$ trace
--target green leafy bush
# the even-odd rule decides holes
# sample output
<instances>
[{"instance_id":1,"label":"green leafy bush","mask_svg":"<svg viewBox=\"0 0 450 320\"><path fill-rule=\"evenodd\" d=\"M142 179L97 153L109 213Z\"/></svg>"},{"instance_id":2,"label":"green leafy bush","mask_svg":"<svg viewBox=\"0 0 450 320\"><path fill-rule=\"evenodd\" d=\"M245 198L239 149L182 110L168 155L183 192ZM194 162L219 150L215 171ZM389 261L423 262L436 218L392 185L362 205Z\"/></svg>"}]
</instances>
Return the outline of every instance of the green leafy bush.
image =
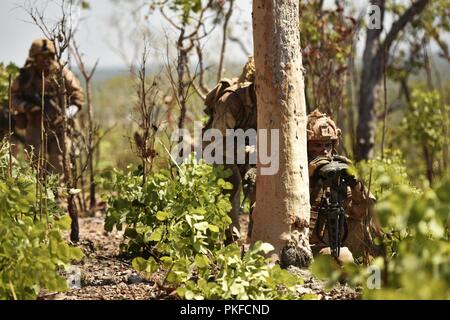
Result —
<instances>
[{"instance_id":1,"label":"green leafy bush","mask_svg":"<svg viewBox=\"0 0 450 320\"><path fill-rule=\"evenodd\" d=\"M232 188L231 184L224 180L230 173L218 167L196 162L192 157L179 167L176 175L170 171L163 170L157 173L151 173L144 185L140 171L125 173L113 172L112 177L103 181L103 186L110 190L105 228L110 231L115 225L119 230L125 226L125 237L129 242L121 248L126 251L144 256L135 258L132 262L134 268L149 277L157 271L165 275L159 285L176 286L179 297L187 299L286 299L295 297L295 285L303 283L301 279L276 266L271 266L264 256L274 249L270 244L256 243L245 255L235 243L224 247L225 233L231 222L227 213L231 208L228 197L223 191Z\"/></svg>"},{"instance_id":2,"label":"green leafy bush","mask_svg":"<svg viewBox=\"0 0 450 320\"><path fill-rule=\"evenodd\" d=\"M176 253L181 256L192 255L199 253L206 254L212 250L219 248L225 239L225 231L231 222L227 213L231 208L228 197L221 191L232 188L231 184L223 180L230 174L219 167L214 167L203 163L197 164L192 158L180 166L178 174L173 178L170 170L163 170L149 175L145 184L142 183L143 179L139 170L122 173L114 171L111 178L102 180L103 187L111 192L108 201L108 210L105 222L105 229L110 232L115 225L119 231L125 226L125 236L129 241L122 249L131 253L145 253L148 248L160 254L171 255Z\"/></svg>"},{"instance_id":3,"label":"green leafy bush","mask_svg":"<svg viewBox=\"0 0 450 320\"><path fill-rule=\"evenodd\" d=\"M198 256L193 260L197 271L196 276L184 282L182 286L177 289L178 296L188 299L236 299L240 300L255 299L292 299L299 298L295 291L296 286L303 283L302 279L281 269L279 265L271 266L264 257L264 255L274 250L270 244L258 242L242 256L241 249L235 244L229 245L218 251L209 259L204 256Z\"/></svg>"},{"instance_id":4,"label":"green leafy bush","mask_svg":"<svg viewBox=\"0 0 450 320\"><path fill-rule=\"evenodd\" d=\"M419 85L412 90L411 97L411 102L407 111L405 112L398 138L398 144L403 144L403 148L408 156L408 167L412 177L414 177L426 174L428 181L432 184L448 174L446 167L446 156L449 140L448 141L449 115L449 105L445 103L443 98L437 90L429 91L423 86Z\"/></svg>"},{"instance_id":5,"label":"green leafy bush","mask_svg":"<svg viewBox=\"0 0 450 320\"><path fill-rule=\"evenodd\" d=\"M357 175L365 184L375 196L379 200L400 188L408 188L413 195L418 195L421 191L412 184L408 175L407 170L406 163L401 152L398 150L386 150L384 158L377 156L375 159L359 162L356 167L357 171Z\"/></svg>"},{"instance_id":6,"label":"green leafy bush","mask_svg":"<svg viewBox=\"0 0 450 320\"><path fill-rule=\"evenodd\" d=\"M407 112L404 121L405 130L409 136L415 142L428 145L431 148L432 152L436 152L442 149L447 139L445 133L445 129L448 125L448 107L443 104L441 97L438 91L428 91L417 88L412 91L412 100L409 112Z\"/></svg>"},{"instance_id":7,"label":"green leafy bush","mask_svg":"<svg viewBox=\"0 0 450 320\"><path fill-rule=\"evenodd\" d=\"M67 287L67 282L65 278L61 277L58 273L61 268L68 267L70 263L81 259L83 254L80 249L69 246L62 237L62 231L70 228L70 218L66 216L61 217L54 200L52 188L49 188L48 193L43 198L47 203L42 218L38 212L35 179L31 169L25 165L19 165L14 159L14 168L12 176L9 176L8 145L4 142L0 147L0 299L35 299L42 288L48 291L64 291Z\"/></svg>"},{"instance_id":8,"label":"green leafy bush","mask_svg":"<svg viewBox=\"0 0 450 320\"><path fill-rule=\"evenodd\" d=\"M446 181L434 189L426 189L420 197L412 197L410 191L405 188L401 188L395 193L391 194L377 206L377 211L385 224L385 228L388 232L383 241L385 248L385 256L376 259L372 264L382 269L385 279L384 287L379 290L365 290L363 296L370 299L374 298L417 299L450 299L450 251L449 232L450 222L449 218L450 206L450 181Z\"/></svg>"}]
</instances>

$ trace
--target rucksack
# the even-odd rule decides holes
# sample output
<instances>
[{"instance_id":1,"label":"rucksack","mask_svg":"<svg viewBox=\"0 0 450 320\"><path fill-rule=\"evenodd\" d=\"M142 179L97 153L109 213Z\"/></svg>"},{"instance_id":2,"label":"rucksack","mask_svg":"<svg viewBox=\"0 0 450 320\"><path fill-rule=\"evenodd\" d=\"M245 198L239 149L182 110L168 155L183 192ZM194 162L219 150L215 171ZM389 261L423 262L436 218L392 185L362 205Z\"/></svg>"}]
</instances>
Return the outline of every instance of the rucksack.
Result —
<instances>
[{"instance_id":1,"label":"rucksack","mask_svg":"<svg viewBox=\"0 0 450 320\"><path fill-rule=\"evenodd\" d=\"M204 102L205 106L204 112L211 118L215 106L217 102L227 89L238 82L238 78L234 78L230 79L226 78L222 78L219 82L207 95Z\"/></svg>"}]
</instances>

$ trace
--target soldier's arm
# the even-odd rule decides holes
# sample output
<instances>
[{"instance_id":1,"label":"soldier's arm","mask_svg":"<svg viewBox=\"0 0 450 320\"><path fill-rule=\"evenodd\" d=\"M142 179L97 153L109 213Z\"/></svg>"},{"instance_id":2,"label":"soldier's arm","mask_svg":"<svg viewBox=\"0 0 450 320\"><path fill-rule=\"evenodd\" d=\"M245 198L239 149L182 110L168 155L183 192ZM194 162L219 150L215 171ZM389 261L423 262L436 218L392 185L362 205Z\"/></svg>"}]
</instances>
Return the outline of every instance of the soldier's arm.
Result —
<instances>
[{"instance_id":1,"label":"soldier's arm","mask_svg":"<svg viewBox=\"0 0 450 320\"><path fill-rule=\"evenodd\" d=\"M373 211L376 201L376 199L373 194L368 191L361 181L357 181L355 185L351 188L349 187L348 193L347 212L349 216L354 219L361 220L368 214L370 215Z\"/></svg>"},{"instance_id":2,"label":"soldier's arm","mask_svg":"<svg viewBox=\"0 0 450 320\"><path fill-rule=\"evenodd\" d=\"M357 243L364 239L370 242L363 245L369 248L370 254L377 254L377 249L373 246L372 239L375 237L380 237L383 233L375 208L376 199L372 193L368 192L367 188L359 180L353 188L349 188L349 201L346 207L346 211L348 215L350 225L359 225L363 226L363 234L358 233L358 228L350 232L355 232L357 233L349 238L358 239ZM352 240L347 240L351 243L352 243Z\"/></svg>"},{"instance_id":3,"label":"soldier's arm","mask_svg":"<svg viewBox=\"0 0 450 320\"><path fill-rule=\"evenodd\" d=\"M84 94L79 81L71 71L66 68L65 70L64 68L64 78L68 99L69 97L69 105L75 105L80 109L82 108L84 101Z\"/></svg>"},{"instance_id":4,"label":"soldier's arm","mask_svg":"<svg viewBox=\"0 0 450 320\"><path fill-rule=\"evenodd\" d=\"M12 84L11 90L12 96L12 105L13 111L20 113L24 113L29 107L30 106L30 102L26 99L23 97L24 89L21 84L24 81L21 81L21 77L24 77L23 72L21 70L21 74L15 78Z\"/></svg>"}]
</instances>

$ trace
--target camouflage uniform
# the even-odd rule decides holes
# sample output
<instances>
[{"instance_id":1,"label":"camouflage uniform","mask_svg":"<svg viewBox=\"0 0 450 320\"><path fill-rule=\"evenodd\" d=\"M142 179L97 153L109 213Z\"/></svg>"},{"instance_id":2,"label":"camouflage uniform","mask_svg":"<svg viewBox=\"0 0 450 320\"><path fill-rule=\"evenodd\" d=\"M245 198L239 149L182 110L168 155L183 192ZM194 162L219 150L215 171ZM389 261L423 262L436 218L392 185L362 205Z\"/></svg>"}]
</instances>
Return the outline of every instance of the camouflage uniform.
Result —
<instances>
[{"instance_id":1,"label":"camouflage uniform","mask_svg":"<svg viewBox=\"0 0 450 320\"><path fill-rule=\"evenodd\" d=\"M226 129L243 129L244 131L248 129L256 129L256 97L254 85L254 65L253 58L250 58L249 62L245 65L242 73L239 78L227 79L222 79L219 83L207 96L205 102L206 107L205 112L211 116L204 130L213 128L219 130L225 138L226 136ZM227 180L232 183L233 188L230 192L230 200L233 208L229 214L232 220L231 228L235 228L235 231L239 231L240 227L239 222L239 211L241 203L240 195L242 182L246 172L250 169L250 165L246 164L226 164L225 167L231 170L232 174ZM239 232L231 234L229 231L228 240L232 238L235 240L239 237ZM252 204L254 201L254 192L248 196Z\"/></svg>"},{"instance_id":2,"label":"camouflage uniform","mask_svg":"<svg viewBox=\"0 0 450 320\"><path fill-rule=\"evenodd\" d=\"M373 244L373 237L382 234L374 218L373 210L376 198L364 187L361 181L355 180L353 186L347 188L347 197L344 206L348 228L348 234L347 238L342 244L346 247L341 248L339 260L346 262L353 261L353 253L358 256L368 252L374 256L377 252L376 248ZM311 206L310 225L310 243L314 254L330 254L330 248L325 244L328 240L326 230L318 230L319 224L317 224L318 216L318 210L324 190L316 178L315 171L332 160L325 157L319 157L309 161L310 190L310 202ZM338 143L340 131L331 119L317 110L314 110L308 117L307 131L308 143L315 141L333 141L333 149ZM338 161L351 164L350 160L335 154L331 157ZM318 234L323 234L324 243L319 238Z\"/></svg>"},{"instance_id":3,"label":"camouflage uniform","mask_svg":"<svg viewBox=\"0 0 450 320\"><path fill-rule=\"evenodd\" d=\"M12 87L12 102L15 112L26 115L26 127L25 142L29 151L33 150L34 159L40 150L41 120L42 90L42 72L38 70L35 62L39 55L44 55L51 56L52 60L47 72L44 74L44 124L47 134L47 139L46 143L49 156L48 161L50 171L58 173L62 173L62 155L60 143L62 143L62 119L63 119L58 100L58 84L57 79L59 67L57 61L54 60L55 50L53 43L46 39L39 39L34 41L30 49L29 56L23 68L21 68L19 76L14 81ZM63 72L67 101L67 106L75 106L81 109L84 101L84 96L79 82L70 70L65 68Z\"/></svg>"}]
</instances>

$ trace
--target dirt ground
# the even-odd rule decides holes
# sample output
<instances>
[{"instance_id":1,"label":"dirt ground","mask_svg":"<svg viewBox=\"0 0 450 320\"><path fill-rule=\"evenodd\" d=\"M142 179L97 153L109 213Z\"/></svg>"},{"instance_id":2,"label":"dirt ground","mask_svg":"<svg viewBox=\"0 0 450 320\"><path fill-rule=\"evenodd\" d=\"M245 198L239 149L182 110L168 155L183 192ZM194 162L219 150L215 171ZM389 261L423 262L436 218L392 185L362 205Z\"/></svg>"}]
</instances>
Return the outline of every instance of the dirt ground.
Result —
<instances>
[{"instance_id":1,"label":"dirt ground","mask_svg":"<svg viewBox=\"0 0 450 320\"><path fill-rule=\"evenodd\" d=\"M80 218L80 247L85 255L84 259L74 268L73 287L64 293L51 293L41 292L39 299L46 300L123 300L176 299L174 288L164 290L160 290L155 282L141 278L133 269L130 261L120 256L119 246L123 238L123 233L115 231L109 234L104 231L104 218L101 216ZM298 287L299 293L315 293L319 299L357 299L358 295L354 290L346 286L341 286L328 292L324 290L323 283L312 277L309 271L291 267L291 272L301 275L305 281L304 285ZM243 237L247 234L248 216L244 214L241 219L241 229Z\"/></svg>"}]
</instances>

